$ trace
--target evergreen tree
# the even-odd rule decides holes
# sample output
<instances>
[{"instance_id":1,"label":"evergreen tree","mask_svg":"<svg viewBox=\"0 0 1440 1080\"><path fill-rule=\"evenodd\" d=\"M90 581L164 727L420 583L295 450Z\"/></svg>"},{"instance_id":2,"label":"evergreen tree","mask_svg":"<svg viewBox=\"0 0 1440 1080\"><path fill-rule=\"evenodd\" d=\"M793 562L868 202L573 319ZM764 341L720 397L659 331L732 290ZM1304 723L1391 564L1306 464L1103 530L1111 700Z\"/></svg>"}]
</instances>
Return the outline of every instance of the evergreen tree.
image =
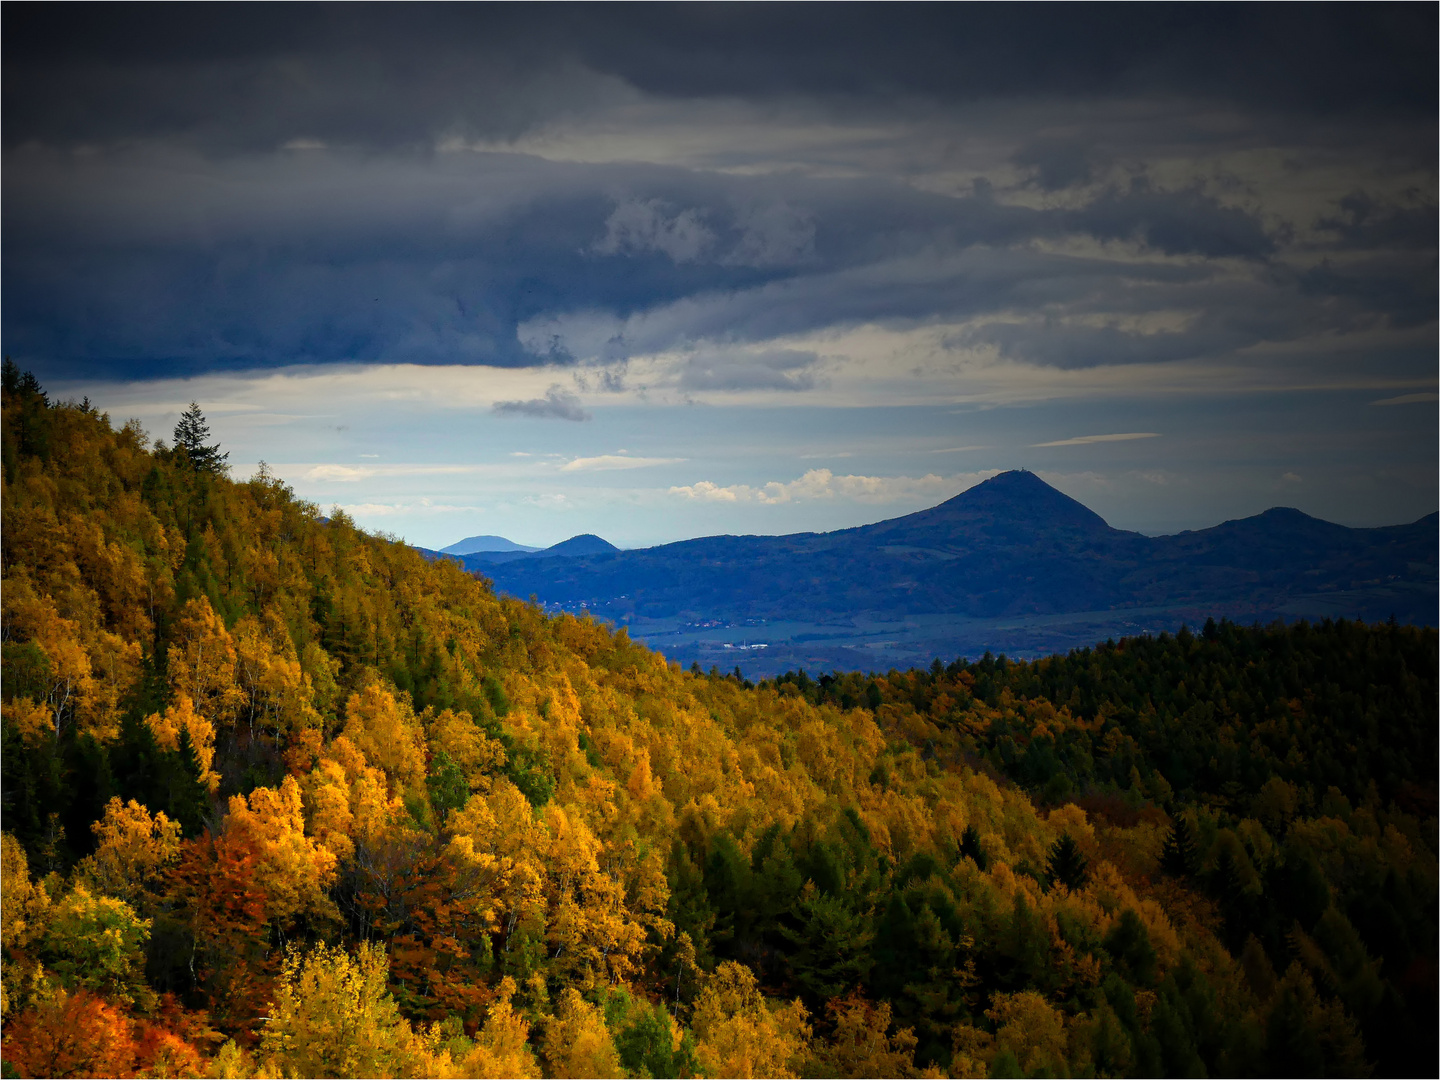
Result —
<instances>
[{"instance_id":1,"label":"evergreen tree","mask_svg":"<svg viewBox=\"0 0 1440 1080\"><path fill-rule=\"evenodd\" d=\"M1072 836L1067 832L1052 846L1047 863L1047 880L1050 885L1063 884L1072 891L1082 888L1088 879L1088 861L1080 851Z\"/></svg>"},{"instance_id":2,"label":"evergreen tree","mask_svg":"<svg viewBox=\"0 0 1440 1080\"><path fill-rule=\"evenodd\" d=\"M200 407L193 400L174 429L174 438L177 449L184 448L190 462L197 471L221 474L228 472L228 452L222 453L218 444L209 444L210 431Z\"/></svg>"},{"instance_id":3,"label":"evergreen tree","mask_svg":"<svg viewBox=\"0 0 1440 1080\"><path fill-rule=\"evenodd\" d=\"M1173 822L1162 851L1161 866L1165 873L1178 878L1193 875L1197 862L1197 853L1191 829L1185 818L1177 815Z\"/></svg>"},{"instance_id":4,"label":"evergreen tree","mask_svg":"<svg viewBox=\"0 0 1440 1080\"><path fill-rule=\"evenodd\" d=\"M962 835L960 847L960 852L962 856L970 858L979 870L983 871L987 869L988 859L980 844L980 834L973 824L968 824Z\"/></svg>"}]
</instances>

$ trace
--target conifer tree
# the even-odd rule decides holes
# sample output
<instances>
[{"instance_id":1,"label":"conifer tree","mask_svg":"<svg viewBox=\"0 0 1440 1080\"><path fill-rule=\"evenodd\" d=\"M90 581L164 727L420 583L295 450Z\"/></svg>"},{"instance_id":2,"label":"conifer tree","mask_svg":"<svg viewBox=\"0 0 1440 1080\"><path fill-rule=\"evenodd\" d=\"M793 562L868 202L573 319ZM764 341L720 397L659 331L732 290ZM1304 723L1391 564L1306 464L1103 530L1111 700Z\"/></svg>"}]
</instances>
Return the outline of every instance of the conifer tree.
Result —
<instances>
[{"instance_id":1,"label":"conifer tree","mask_svg":"<svg viewBox=\"0 0 1440 1080\"><path fill-rule=\"evenodd\" d=\"M183 447L192 465L197 471L221 474L228 472L228 452L222 453L218 443L209 444L210 432L203 413L197 403L193 402L182 415L174 430L174 438L177 449Z\"/></svg>"},{"instance_id":2,"label":"conifer tree","mask_svg":"<svg viewBox=\"0 0 1440 1080\"><path fill-rule=\"evenodd\" d=\"M1047 863L1047 879L1052 888L1056 884L1063 884L1072 891L1082 888L1088 878L1088 861L1080 851L1072 836L1067 832L1052 846Z\"/></svg>"},{"instance_id":3,"label":"conifer tree","mask_svg":"<svg viewBox=\"0 0 1440 1080\"><path fill-rule=\"evenodd\" d=\"M1189 824L1184 817L1176 815L1162 851L1161 866L1165 873L1178 878L1193 875L1197 862L1197 853L1192 833Z\"/></svg>"},{"instance_id":4,"label":"conifer tree","mask_svg":"<svg viewBox=\"0 0 1440 1080\"><path fill-rule=\"evenodd\" d=\"M980 834L973 824L968 824L963 832L960 845L960 851L962 855L973 860L977 868L982 871L987 869L988 860L980 842Z\"/></svg>"}]
</instances>

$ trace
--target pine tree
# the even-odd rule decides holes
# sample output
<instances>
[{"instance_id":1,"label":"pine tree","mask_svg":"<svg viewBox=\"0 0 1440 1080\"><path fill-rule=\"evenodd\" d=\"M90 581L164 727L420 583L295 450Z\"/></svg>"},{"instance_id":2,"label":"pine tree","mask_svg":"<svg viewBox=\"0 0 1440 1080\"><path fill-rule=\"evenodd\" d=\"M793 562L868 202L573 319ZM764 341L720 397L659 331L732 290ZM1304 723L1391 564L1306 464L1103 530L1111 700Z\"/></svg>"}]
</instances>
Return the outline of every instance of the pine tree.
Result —
<instances>
[{"instance_id":1,"label":"pine tree","mask_svg":"<svg viewBox=\"0 0 1440 1080\"><path fill-rule=\"evenodd\" d=\"M200 408L193 400L174 429L175 448L184 448L191 464L197 471L221 474L228 472L228 452L221 453L218 444L207 444L211 432Z\"/></svg>"},{"instance_id":2,"label":"pine tree","mask_svg":"<svg viewBox=\"0 0 1440 1080\"><path fill-rule=\"evenodd\" d=\"M1193 874L1197 863L1195 843L1189 824L1184 817L1177 815L1174 819L1170 832L1165 842L1160 862L1161 866L1165 873L1178 878Z\"/></svg>"},{"instance_id":3,"label":"pine tree","mask_svg":"<svg viewBox=\"0 0 1440 1080\"><path fill-rule=\"evenodd\" d=\"M1051 848L1047 864L1047 879L1052 888L1056 883L1063 884L1072 891L1082 888L1088 879L1088 861L1079 850L1078 845L1067 831Z\"/></svg>"},{"instance_id":4,"label":"pine tree","mask_svg":"<svg viewBox=\"0 0 1440 1080\"><path fill-rule=\"evenodd\" d=\"M988 859L980 844L980 834L973 824L968 824L963 833L960 845L960 852L962 856L972 859L979 870L984 871L987 867Z\"/></svg>"}]
</instances>

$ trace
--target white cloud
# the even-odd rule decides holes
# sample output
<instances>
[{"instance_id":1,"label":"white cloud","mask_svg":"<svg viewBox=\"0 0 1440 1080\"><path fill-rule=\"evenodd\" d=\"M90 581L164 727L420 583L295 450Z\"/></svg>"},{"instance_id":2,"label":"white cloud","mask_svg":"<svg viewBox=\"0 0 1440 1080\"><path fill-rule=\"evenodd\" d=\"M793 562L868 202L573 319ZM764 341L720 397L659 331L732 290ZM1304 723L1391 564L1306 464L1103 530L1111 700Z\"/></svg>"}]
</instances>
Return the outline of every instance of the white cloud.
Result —
<instances>
[{"instance_id":1,"label":"white cloud","mask_svg":"<svg viewBox=\"0 0 1440 1080\"><path fill-rule=\"evenodd\" d=\"M866 503L889 503L909 499L932 499L949 497L994 474L997 470L963 476L942 477L938 475L886 477L855 475L836 475L829 469L809 470L798 479L788 482L772 481L758 487L744 484L721 486L709 481L669 488L670 494L700 500L722 502L751 502L768 505L777 505L800 501L838 499Z\"/></svg>"},{"instance_id":2,"label":"white cloud","mask_svg":"<svg viewBox=\"0 0 1440 1080\"><path fill-rule=\"evenodd\" d=\"M1039 448L1084 445L1099 443L1117 442L1160 437L1159 433L1147 432L1082 436L1048 442L1032 444L1032 448Z\"/></svg>"},{"instance_id":3,"label":"white cloud","mask_svg":"<svg viewBox=\"0 0 1440 1080\"><path fill-rule=\"evenodd\" d=\"M374 476L376 470L369 468L346 466L335 464L316 465L303 474L304 479L314 481L349 482L356 482Z\"/></svg>"},{"instance_id":4,"label":"white cloud","mask_svg":"<svg viewBox=\"0 0 1440 1080\"><path fill-rule=\"evenodd\" d=\"M618 454L576 458L561 466L561 472L615 470L630 469L677 464L688 459L681 458L641 457Z\"/></svg>"},{"instance_id":5,"label":"white cloud","mask_svg":"<svg viewBox=\"0 0 1440 1080\"><path fill-rule=\"evenodd\" d=\"M417 501L390 503L378 503L372 502L353 504L334 504L337 508L357 518L462 513L474 514L485 512L483 507L471 505L436 504L428 499L421 499Z\"/></svg>"},{"instance_id":6,"label":"white cloud","mask_svg":"<svg viewBox=\"0 0 1440 1080\"><path fill-rule=\"evenodd\" d=\"M671 494L682 495L695 499L720 502L735 502L739 500L743 491L748 502L754 490L745 485L734 485L727 487L722 487L710 481L700 481L692 485L674 486L669 489Z\"/></svg>"}]
</instances>

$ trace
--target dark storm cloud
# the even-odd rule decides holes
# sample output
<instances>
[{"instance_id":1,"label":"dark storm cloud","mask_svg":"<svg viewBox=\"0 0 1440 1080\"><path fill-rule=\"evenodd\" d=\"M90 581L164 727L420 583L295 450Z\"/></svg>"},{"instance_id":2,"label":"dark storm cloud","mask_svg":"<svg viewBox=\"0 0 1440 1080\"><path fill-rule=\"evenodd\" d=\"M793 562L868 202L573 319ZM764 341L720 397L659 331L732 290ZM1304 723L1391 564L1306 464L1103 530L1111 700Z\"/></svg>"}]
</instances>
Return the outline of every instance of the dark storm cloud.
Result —
<instances>
[{"instance_id":1,"label":"dark storm cloud","mask_svg":"<svg viewBox=\"0 0 1440 1080\"><path fill-rule=\"evenodd\" d=\"M1132 239L1169 254L1194 254L1212 257L1264 258L1275 250L1275 242L1255 215L1233 207L1223 207L1213 198L1193 189L1171 192L1155 190L1148 182L1137 181L1125 192L1109 191L1072 215L1070 220L1074 230L1101 239Z\"/></svg>"},{"instance_id":2,"label":"dark storm cloud","mask_svg":"<svg viewBox=\"0 0 1440 1080\"><path fill-rule=\"evenodd\" d=\"M197 5L10 5L4 6L4 347L43 374L138 376L333 361L502 364L615 361L648 351L677 351L683 390L800 390L815 385L817 360L804 350L734 347L866 321L896 325L997 316L954 340L1052 366L1209 357L1326 328L1424 325L1434 318L1435 207L1431 187L1400 197L1345 187L1316 220L1243 194L1247 182L1215 171L1163 176L1158 157L1254 151L1293 133L1306 146L1434 173L1435 7L1427 5L1311 8L1188 6L815 6ZM665 121L723 145L726 123L686 109L759 102L742 119L801 111L810 125L860 128L839 162L769 168L763 141L741 139L716 168L614 159L608 165L452 147L518 139L559 122L580 132L644 106L671 112L627 121L640 144ZM959 165L972 130L956 123L972 116L975 141L1005 143L989 166L1020 171L1019 188L1064 201L1009 199ZM1104 321L1172 309L1204 312L1182 328L1140 333ZM547 396L502 410L561 417L568 406ZM1285 264L1297 227L1311 228L1302 269ZM880 143L911 124L894 157Z\"/></svg>"},{"instance_id":3,"label":"dark storm cloud","mask_svg":"<svg viewBox=\"0 0 1440 1080\"><path fill-rule=\"evenodd\" d=\"M1089 182L1092 177L1093 149L1085 143L1077 140L1040 139L1022 146L1012 158L1015 164L1034 170L1034 181L1045 191L1055 191Z\"/></svg>"},{"instance_id":4,"label":"dark storm cloud","mask_svg":"<svg viewBox=\"0 0 1440 1080\"><path fill-rule=\"evenodd\" d=\"M184 135L236 146L265 147L298 135L375 145L419 143L444 130L506 131L567 103L579 68L617 78L648 93L680 97L814 95L864 101L879 96L919 96L950 102L1018 95L1177 95L1231 99L1253 106L1323 112L1366 110L1428 114L1434 107L1436 10L1433 5L1327 5L1302 11L1270 5L843 5L818 14L811 5L327 5L11 4L4 9L4 138L6 143Z\"/></svg>"},{"instance_id":5,"label":"dark storm cloud","mask_svg":"<svg viewBox=\"0 0 1440 1080\"><path fill-rule=\"evenodd\" d=\"M1434 246L1440 221L1434 205L1405 207L1378 199L1363 191L1355 191L1338 200L1338 214L1317 221L1317 228L1335 233L1339 247L1350 249L1371 249L1382 247L1430 249Z\"/></svg>"}]
</instances>

